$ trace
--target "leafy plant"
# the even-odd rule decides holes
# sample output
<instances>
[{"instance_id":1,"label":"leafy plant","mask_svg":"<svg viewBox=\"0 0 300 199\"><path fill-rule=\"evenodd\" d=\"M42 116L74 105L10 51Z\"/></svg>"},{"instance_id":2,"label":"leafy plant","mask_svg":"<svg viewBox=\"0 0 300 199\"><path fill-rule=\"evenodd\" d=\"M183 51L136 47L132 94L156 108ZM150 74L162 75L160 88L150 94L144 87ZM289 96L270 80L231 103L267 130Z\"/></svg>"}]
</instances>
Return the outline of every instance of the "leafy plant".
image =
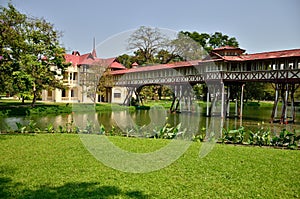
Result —
<instances>
[{"instance_id":1,"label":"leafy plant","mask_svg":"<svg viewBox=\"0 0 300 199\"><path fill-rule=\"evenodd\" d=\"M245 131L244 127L242 125L240 128L235 130L223 129L223 135L222 142L229 143L238 144L242 144L244 139Z\"/></svg>"},{"instance_id":2,"label":"leafy plant","mask_svg":"<svg viewBox=\"0 0 300 199\"><path fill-rule=\"evenodd\" d=\"M288 130L284 129L280 132L279 136L276 136L272 138L271 143L276 146L285 146L291 149L295 149L298 148L299 141L300 139L300 135L297 135L297 133L295 129L294 132L289 132Z\"/></svg>"},{"instance_id":3,"label":"leafy plant","mask_svg":"<svg viewBox=\"0 0 300 199\"><path fill-rule=\"evenodd\" d=\"M29 131L27 132L32 133L39 133L40 131L41 130L37 127L37 123L32 120L31 119L27 127L27 128Z\"/></svg>"},{"instance_id":4,"label":"leafy plant","mask_svg":"<svg viewBox=\"0 0 300 199\"><path fill-rule=\"evenodd\" d=\"M90 134L92 134L94 131L94 127L93 123L88 120L85 128L83 131L83 133Z\"/></svg>"},{"instance_id":5,"label":"leafy plant","mask_svg":"<svg viewBox=\"0 0 300 199\"><path fill-rule=\"evenodd\" d=\"M26 128L26 125L24 125L18 122L16 122L17 129L16 132L21 133L25 133L26 131L25 132Z\"/></svg>"},{"instance_id":6,"label":"leafy plant","mask_svg":"<svg viewBox=\"0 0 300 199\"><path fill-rule=\"evenodd\" d=\"M64 126L60 125L58 127L58 132L61 133L67 133L67 130Z\"/></svg>"},{"instance_id":7,"label":"leafy plant","mask_svg":"<svg viewBox=\"0 0 300 199\"><path fill-rule=\"evenodd\" d=\"M53 128L53 124L49 124L45 129L46 132L49 133L54 133L55 131L54 126Z\"/></svg>"}]
</instances>

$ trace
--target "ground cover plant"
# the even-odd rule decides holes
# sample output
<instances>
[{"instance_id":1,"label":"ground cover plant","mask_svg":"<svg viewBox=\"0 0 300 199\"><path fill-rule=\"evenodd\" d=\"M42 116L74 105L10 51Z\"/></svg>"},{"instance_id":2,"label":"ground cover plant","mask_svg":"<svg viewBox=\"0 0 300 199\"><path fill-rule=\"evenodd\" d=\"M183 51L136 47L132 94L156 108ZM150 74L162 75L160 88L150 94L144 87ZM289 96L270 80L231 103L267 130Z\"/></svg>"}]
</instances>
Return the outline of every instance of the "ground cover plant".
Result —
<instances>
[{"instance_id":1,"label":"ground cover plant","mask_svg":"<svg viewBox=\"0 0 300 199\"><path fill-rule=\"evenodd\" d=\"M300 183L299 179L300 173L300 153L296 150L285 150L269 148L236 146L232 145L216 145L206 157L200 159L198 155L202 143L194 142L184 155L168 167L154 172L138 174L124 173L105 166L94 158L83 146L77 134L3 134L0 138L1 157L0 166L0 198L300 198ZM163 139L147 139L110 136L109 138L115 145L132 152L149 152L165 146L171 140Z\"/></svg>"}]
</instances>

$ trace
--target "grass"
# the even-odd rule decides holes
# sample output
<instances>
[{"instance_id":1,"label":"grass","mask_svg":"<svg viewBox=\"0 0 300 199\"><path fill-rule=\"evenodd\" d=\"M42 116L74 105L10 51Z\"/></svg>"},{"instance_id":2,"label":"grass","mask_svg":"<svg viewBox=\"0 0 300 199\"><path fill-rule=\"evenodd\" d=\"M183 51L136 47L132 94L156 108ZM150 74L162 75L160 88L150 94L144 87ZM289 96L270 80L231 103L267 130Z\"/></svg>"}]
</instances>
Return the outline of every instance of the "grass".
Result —
<instances>
[{"instance_id":1,"label":"grass","mask_svg":"<svg viewBox=\"0 0 300 199\"><path fill-rule=\"evenodd\" d=\"M0 100L0 116L9 116L26 115L30 115L34 114L43 115L55 114L55 115L63 113L71 113L73 110L73 104L71 103L65 103L43 102L37 102L36 106L32 108L31 105L31 101L26 101L24 105L20 101L14 100ZM92 108L94 112L95 111L112 111L112 109L115 111L127 109L128 107L121 106L116 104L101 103L97 103L95 108L93 104L89 104L81 103L76 105L80 105L80 109L86 111L86 108ZM134 110L134 107L130 107L129 106L129 110Z\"/></svg>"},{"instance_id":2,"label":"grass","mask_svg":"<svg viewBox=\"0 0 300 199\"><path fill-rule=\"evenodd\" d=\"M212 151L204 158L198 158L201 143L194 142L185 154L175 162L166 168L153 172L141 174L124 173L105 166L94 158L83 146L78 135L72 134L25 134L21 135L0 135L1 160L0 165L0 198L300 198L300 168L300 151L274 149L270 148L236 146L230 145L216 145ZM114 144L129 151L138 152L147 152L155 150L167 144L170 140L154 139L144 139L117 137L108 137Z\"/></svg>"}]
</instances>

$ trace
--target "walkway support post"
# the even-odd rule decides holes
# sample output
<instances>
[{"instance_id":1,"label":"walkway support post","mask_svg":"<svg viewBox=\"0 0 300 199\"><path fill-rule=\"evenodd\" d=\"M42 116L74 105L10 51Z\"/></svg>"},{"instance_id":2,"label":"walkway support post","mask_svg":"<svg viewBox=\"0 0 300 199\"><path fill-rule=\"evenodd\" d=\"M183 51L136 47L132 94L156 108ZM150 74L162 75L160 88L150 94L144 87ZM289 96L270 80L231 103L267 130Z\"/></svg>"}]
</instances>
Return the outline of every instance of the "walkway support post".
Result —
<instances>
[{"instance_id":1,"label":"walkway support post","mask_svg":"<svg viewBox=\"0 0 300 199\"><path fill-rule=\"evenodd\" d=\"M210 94L208 90L207 93L207 102L206 115L208 118L210 116L209 109L209 104Z\"/></svg>"},{"instance_id":2,"label":"walkway support post","mask_svg":"<svg viewBox=\"0 0 300 199\"><path fill-rule=\"evenodd\" d=\"M227 108L226 113L226 117L229 117L230 115L230 87L228 84L227 93L227 98L226 102Z\"/></svg>"},{"instance_id":3,"label":"walkway support post","mask_svg":"<svg viewBox=\"0 0 300 199\"><path fill-rule=\"evenodd\" d=\"M240 109L240 118L242 118L243 114L243 102L244 98L243 100L244 92L244 88L245 84L242 84L241 95L241 99L240 104L241 102Z\"/></svg>"},{"instance_id":4,"label":"walkway support post","mask_svg":"<svg viewBox=\"0 0 300 199\"><path fill-rule=\"evenodd\" d=\"M221 118L224 118L225 113L224 115L225 109L225 91L224 84L225 83L221 82Z\"/></svg>"}]
</instances>

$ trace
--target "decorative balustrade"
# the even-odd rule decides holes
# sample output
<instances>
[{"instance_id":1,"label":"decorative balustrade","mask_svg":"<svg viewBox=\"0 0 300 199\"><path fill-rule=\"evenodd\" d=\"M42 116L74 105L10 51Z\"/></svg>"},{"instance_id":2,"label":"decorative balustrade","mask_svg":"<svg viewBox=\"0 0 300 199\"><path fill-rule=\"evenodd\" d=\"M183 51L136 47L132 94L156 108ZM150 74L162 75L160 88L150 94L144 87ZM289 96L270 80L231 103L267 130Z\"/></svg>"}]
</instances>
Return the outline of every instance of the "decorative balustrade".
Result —
<instances>
[{"instance_id":1,"label":"decorative balustrade","mask_svg":"<svg viewBox=\"0 0 300 199\"><path fill-rule=\"evenodd\" d=\"M237 81L244 82L259 81L272 82L276 83L277 82L293 82L297 81L300 82L300 69L293 69L289 70L276 70L254 71L230 72L226 71L222 71L206 72L202 74L183 76L175 76L161 77L157 77L134 79L122 78L122 76L115 79L115 86L130 86L150 84L165 84L188 83L203 83L207 81L215 81L217 80L227 82L233 82Z\"/></svg>"}]
</instances>

